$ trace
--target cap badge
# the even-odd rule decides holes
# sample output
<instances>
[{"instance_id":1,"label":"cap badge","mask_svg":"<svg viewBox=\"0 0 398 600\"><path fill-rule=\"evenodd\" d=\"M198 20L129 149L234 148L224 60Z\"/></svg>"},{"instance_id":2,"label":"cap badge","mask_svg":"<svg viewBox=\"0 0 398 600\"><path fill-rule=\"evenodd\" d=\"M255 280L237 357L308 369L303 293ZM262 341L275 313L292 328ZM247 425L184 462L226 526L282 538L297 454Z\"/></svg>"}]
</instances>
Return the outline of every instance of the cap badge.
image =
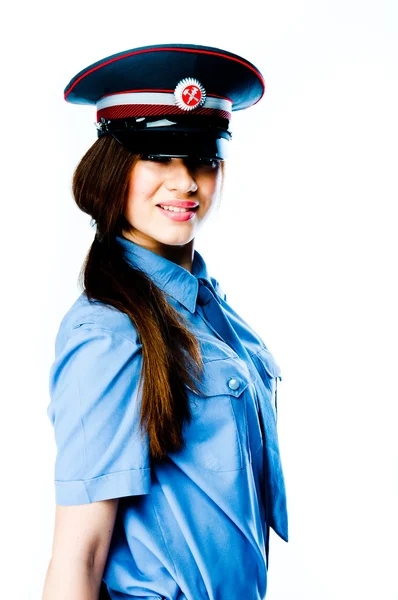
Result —
<instances>
[{"instance_id":1,"label":"cap badge","mask_svg":"<svg viewBox=\"0 0 398 600\"><path fill-rule=\"evenodd\" d=\"M185 111L191 111L198 108L204 104L206 99L206 92L203 86L197 79L191 78L185 78L179 82L176 87L174 93L176 104L179 108Z\"/></svg>"}]
</instances>

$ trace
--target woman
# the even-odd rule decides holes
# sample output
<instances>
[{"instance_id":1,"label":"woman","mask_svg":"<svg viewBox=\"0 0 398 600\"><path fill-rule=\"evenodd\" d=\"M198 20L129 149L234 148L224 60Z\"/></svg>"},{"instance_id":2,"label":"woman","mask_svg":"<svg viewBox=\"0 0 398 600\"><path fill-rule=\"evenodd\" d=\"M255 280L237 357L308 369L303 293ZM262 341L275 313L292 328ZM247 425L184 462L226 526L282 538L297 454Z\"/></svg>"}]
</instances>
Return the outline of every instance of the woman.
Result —
<instances>
[{"instance_id":1,"label":"woman","mask_svg":"<svg viewBox=\"0 0 398 600\"><path fill-rule=\"evenodd\" d=\"M61 321L55 344L55 359L51 369L48 415L54 427L57 449L55 468L56 513L53 549L42 600L113 598L200 600L241 598L252 600L266 597L269 526L287 542L287 518L285 490L276 429L276 388L280 370L262 340L228 303L218 281L208 273L204 258L194 249L194 237L220 199L230 129L231 111L250 107L262 97L265 83L257 68L241 57L216 48L188 45L166 45L133 49L103 59L74 76L64 92L69 102L96 104L98 138L80 162L74 174L73 191L76 204L94 220L97 230L82 271L83 291Z\"/></svg>"}]
</instances>

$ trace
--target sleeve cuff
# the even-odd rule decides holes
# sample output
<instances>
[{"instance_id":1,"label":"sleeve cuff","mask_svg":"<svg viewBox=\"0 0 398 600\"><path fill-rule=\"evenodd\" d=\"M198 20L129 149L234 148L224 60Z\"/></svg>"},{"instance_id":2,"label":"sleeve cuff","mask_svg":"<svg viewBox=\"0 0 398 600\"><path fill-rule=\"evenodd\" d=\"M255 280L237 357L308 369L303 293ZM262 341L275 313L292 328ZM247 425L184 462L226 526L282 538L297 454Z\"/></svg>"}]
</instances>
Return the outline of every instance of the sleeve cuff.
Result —
<instances>
[{"instance_id":1,"label":"sleeve cuff","mask_svg":"<svg viewBox=\"0 0 398 600\"><path fill-rule=\"evenodd\" d=\"M151 487L151 468L120 471L104 475L94 478L86 480L65 481L55 480L55 492L56 504L61 505L74 505L85 504L108 499L137 495L149 494Z\"/></svg>"}]
</instances>

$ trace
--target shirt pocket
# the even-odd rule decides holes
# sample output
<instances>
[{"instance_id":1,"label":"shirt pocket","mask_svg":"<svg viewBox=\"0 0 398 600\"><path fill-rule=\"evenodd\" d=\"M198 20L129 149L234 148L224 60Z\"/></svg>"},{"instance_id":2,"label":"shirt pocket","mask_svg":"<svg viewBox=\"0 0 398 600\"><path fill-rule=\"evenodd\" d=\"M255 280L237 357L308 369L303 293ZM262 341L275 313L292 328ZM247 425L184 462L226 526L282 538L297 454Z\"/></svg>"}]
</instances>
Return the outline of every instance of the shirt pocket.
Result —
<instances>
[{"instance_id":1,"label":"shirt pocket","mask_svg":"<svg viewBox=\"0 0 398 600\"><path fill-rule=\"evenodd\" d=\"M242 470L250 462L248 446L247 409L246 405L248 394L250 395L249 385L255 380L244 361L237 357L210 361L204 363L204 367L199 394L188 388L188 394L192 416L191 422L186 425L185 436L186 446L183 452L194 464L209 470L218 472Z\"/></svg>"},{"instance_id":2,"label":"shirt pocket","mask_svg":"<svg viewBox=\"0 0 398 600\"><path fill-rule=\"evenodd\" d=\"M277 421L278 404L277 403L278 381L282 379L281 375L281 371L279 366L272 355L267 348L263 347L258 352L250 356L253 362L267 391L267 396L271 404L274 413L275 421Z\"/></svg>"}]
</instances>

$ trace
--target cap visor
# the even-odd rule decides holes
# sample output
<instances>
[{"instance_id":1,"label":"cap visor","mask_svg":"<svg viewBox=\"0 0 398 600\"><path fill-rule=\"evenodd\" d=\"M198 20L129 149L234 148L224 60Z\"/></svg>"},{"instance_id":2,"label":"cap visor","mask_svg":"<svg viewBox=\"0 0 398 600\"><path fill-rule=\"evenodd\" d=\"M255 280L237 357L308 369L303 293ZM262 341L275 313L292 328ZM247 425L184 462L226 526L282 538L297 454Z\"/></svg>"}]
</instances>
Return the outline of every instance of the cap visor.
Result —
<instances>
[{"instance_id":1,"label":"cap visor","mask_svg":"<svg viewBox=\"0 0 398 600\"><path fill-rule=\"evenodd\" d=\"M227 156L228 140L223 137L219 137L204 135L201 133L190 133L163 131L151 131L145 130L145 132L137 131L128 131L112 132L112 136L123 146L131 152L139 154L155 154L161 156L178 157L197 156L195 157L225 160Z\"/></svg>"}]
</instances>

